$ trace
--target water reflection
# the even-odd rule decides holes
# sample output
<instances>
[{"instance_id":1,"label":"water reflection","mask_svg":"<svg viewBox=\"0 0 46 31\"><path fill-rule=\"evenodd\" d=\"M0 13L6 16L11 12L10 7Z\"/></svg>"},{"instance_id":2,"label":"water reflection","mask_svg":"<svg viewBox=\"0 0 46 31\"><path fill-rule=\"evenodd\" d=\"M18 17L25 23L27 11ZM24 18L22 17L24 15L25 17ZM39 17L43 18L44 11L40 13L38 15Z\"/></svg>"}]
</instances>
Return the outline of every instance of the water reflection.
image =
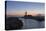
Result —
<instances>
[{"instance_id":1,"label":"water reflection","mask_svg":"<svg viewBox=\"0 0 46 31\"><path fill-rule=\"evenodd\" d=\"M20 18L18 19L22 20L23 24L23 29L27 29L34 28L43 28L44 26L44 21L39 21L31 19L28 19Z\"/></svg>"}]
</instances>

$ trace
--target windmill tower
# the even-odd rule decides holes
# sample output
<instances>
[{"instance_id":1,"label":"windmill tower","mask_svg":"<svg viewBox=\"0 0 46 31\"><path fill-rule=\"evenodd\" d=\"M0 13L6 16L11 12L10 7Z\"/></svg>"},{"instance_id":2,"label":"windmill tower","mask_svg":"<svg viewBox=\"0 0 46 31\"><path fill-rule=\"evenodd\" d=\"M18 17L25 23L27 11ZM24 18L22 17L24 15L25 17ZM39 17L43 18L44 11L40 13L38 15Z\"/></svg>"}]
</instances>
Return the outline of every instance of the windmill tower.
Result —
<instances>
[{"instance_id":1,"label":"windmill tower","mask_svg":"<svg viewBox=\"0 0 46 31\"><path fill-rule=\"evenodd\" d=\"M27 11L26 10L25 15L27 15Z\"/></svg>"}]
</instances>

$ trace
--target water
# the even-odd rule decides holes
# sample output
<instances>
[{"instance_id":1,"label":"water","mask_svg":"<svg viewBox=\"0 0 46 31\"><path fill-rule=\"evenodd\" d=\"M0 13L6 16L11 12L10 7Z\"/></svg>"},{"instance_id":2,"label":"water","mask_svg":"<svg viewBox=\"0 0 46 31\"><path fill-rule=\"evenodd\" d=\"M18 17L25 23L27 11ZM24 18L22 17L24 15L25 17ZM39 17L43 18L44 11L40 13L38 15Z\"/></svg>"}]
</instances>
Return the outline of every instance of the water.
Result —
<instances>
[{"instance_id":1,"label":"water","mask_svg":"<svg viewBox=\"0 0 46 31\"><path fill-rule=\"evenodd\" d=\"M44 21L39 22L39 21L31 19L28 19L20 18L18 19L22 20L23 24L23 28L21 29L25 29L36 28L43 28L44 26Z\"/></svg>"}]
</instances>

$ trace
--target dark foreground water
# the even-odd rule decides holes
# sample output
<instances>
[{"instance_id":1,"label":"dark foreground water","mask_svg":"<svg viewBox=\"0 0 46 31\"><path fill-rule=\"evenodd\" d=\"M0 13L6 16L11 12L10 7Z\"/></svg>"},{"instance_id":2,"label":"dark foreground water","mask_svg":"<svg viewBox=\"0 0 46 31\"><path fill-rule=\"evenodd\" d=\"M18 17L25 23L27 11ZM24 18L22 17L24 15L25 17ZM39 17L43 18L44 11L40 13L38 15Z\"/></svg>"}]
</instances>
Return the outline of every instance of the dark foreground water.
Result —
<instances>
[{"instance_id":1,"label":"dark foreground water","mask_svg":"<svg viewBox=\"0 0 46 31\"><path fill-rule=\"evenodd\" d=\"M44 23L46 22L42 21L41 22L36 20L30 19L19 18L21 21L22 19L23 25L22 29L26 29L35 28L44 28L45 24Z\"/></svg>"}]
</instances>

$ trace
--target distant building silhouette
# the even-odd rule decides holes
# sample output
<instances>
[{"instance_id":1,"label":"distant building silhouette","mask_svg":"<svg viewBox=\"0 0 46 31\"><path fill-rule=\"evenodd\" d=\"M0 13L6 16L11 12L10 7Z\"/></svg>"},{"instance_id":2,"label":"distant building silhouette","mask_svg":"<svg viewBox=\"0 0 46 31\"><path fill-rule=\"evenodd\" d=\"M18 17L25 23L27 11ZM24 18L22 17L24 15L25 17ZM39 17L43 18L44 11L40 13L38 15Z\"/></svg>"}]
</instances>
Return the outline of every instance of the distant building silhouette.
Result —
<instances>
[{"instance_id":1,"label":"distant building silhouette","mask_svg":"<svg viewBox=\"0 0 46 31\"><path fill-rule=\"evenodd\" d=\"M26 10L24 17L25 19L29 19L32 18L32 15L27 15L27 11Z\"/></svg>"},{"instance_id":2,"label":"distant building silhouette","mask_svg":"<svg viewBox=\"0 0 46 31\"><path fill-rule=\"evenodd\" d=\"M27 11L26 10L24 17L26 19L34 19L38 21L44 21L45 17L44 19L44 16L41 16L41 14L36 15L38 16L27 15Z\"/></svg>"}]
</instances>

